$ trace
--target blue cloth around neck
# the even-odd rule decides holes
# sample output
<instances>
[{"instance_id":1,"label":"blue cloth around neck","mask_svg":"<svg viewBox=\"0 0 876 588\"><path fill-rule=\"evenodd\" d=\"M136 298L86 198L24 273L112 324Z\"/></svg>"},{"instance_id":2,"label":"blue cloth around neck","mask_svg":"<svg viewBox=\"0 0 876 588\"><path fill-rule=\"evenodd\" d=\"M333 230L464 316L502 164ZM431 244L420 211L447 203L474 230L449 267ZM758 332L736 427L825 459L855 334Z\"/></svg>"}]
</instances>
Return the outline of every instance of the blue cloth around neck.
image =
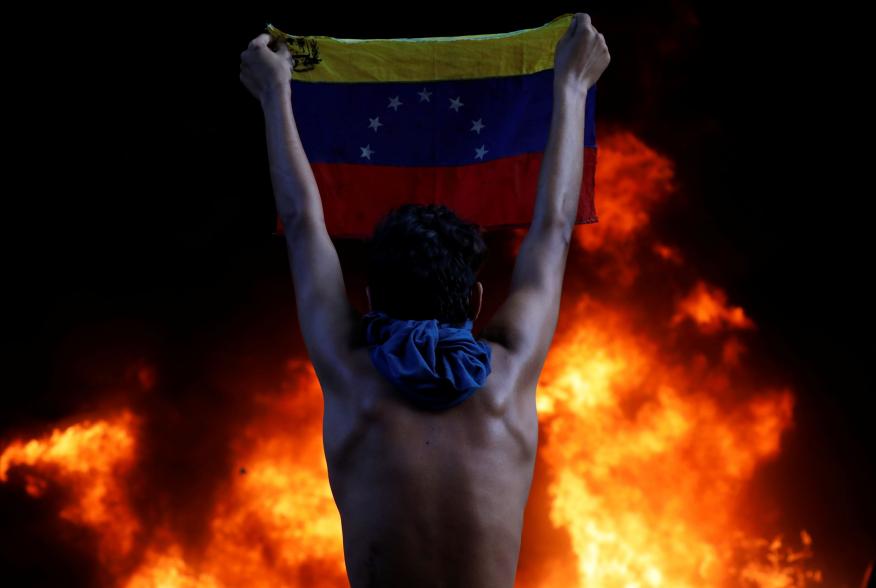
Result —
<instances>
[{"instance_id":1,"label":"blue cloth around neck","mask_svg":"<svg viewBox=\"0 0 876 588\"><path fill-rule=\"evenodd\" d=\"M366 339L372 361L380 373L391 382L400 393L417 407L428 410L444 410L462 403L484 384L491 371L491 349L485 341L474 339L472 332L473 321L467 320L462 324L440 323L437 319L421 320L396 319L380 311L373 311L363 315Z\"/></svg>"}]
</instances>

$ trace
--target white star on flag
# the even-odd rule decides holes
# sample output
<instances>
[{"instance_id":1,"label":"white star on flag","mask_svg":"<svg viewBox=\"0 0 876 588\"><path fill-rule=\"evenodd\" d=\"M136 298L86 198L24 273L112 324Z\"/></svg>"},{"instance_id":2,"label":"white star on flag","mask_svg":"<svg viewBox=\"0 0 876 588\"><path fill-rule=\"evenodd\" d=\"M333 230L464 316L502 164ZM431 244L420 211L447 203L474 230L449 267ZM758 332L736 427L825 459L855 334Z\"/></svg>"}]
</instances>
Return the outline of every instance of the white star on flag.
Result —
<instances>
[{"instance_id":1,"label":"white star on flag","mask_svg":"<svg viewBox=\"0 0 876 588\"><path fill-rule=\"evenodd\" d=\"M379 126L384 126L382 125L384 124L379 122L379 117L377 117L373 119L369 117L370 125L369 123L369 128L372 128L377 132Z\"/></svg>"},{"instance_id":2,"label":"white star on flag","mask_svg":"<svg viewBox=\"0 0 876 588\"><path fill-rule=\"evenodd\" d=\"M360 157L364 157L370 160L370 158L371 154L375 152L374 151L370 149L370 144L368 144L368 145L364 147L360 147L361 153Z\"/></svg>"},{"instance_id":3,"label":"white star on flag","mask_svg":"<svg viewBox=\"0 0 876 588\"><path fill-rule=\"evenodd\" d=\"M433 93L426 90L428 89L424 88L421 92L417 93L419 94L421 103L423 101L430 102L429 96Z\"/></svg>"},{"instance_id":4,"label":"white star on flag","mask_svg":"<svg viewBox=\"0 0 876 588\"><path fill-rule=\"evenodd\" d=\"M390 103L387 108L392 108L396 111L398 110L398 106L402 104L399 100L399 96L394 97L390 98Z\"/></svg>"},{"instance_id":5,"label":"white star on flag","mask_svg":"<svg viewBox=\"0 0 876 588\"><path fill-rule=\"evenodd\" d=\"M473 125L473 127L469 130L475 131L479 134L481 129L485 127L485 126L486 125L482 124L482 119L478 119L477 121L472 121Z\"/></svg>"},{"instance_id":6,"label":"white star on flag","mask_svg":"<svg viewBox=\"0 0 876 588\"><path fill-rule=\"evenodd\" d=\"M454 99L450 99L451 104L450 108L458 112L459 107L460 107L464 104L460 101L460 97L458 95L458 97Z\"/></svg>"},{"instance_id":7,"label":"white star on flag","mask_svg":"<svg viewBox=\"0 0 876 588\"><path fill-rule=\"evenodd\" d=\"M485 145L480 146L482 147L476 149L476 159L483 159L484 154L489 150L485 149Z\"/></svg>"}]
</instances>

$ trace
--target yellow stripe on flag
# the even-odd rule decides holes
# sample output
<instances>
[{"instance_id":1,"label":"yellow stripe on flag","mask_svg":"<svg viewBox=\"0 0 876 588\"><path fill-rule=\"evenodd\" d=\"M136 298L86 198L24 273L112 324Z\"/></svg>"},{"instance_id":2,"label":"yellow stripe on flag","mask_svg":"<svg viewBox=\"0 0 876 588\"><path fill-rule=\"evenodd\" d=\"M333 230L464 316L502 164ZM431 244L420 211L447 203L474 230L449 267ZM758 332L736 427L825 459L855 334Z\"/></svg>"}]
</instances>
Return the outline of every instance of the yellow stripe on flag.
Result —
<instances>
[{"instance_id":1,"label":"yellow stripe on flag","mask_svg":"<svg viewBox=\"0 0 876 588\"><path fill-rule=\"evenodd\" d=\"M552 68L556 44L568 28L574 15L566 13L539 27L506 33L458 36L386 39L346 39L323 36L300 36L286 34L269 24L266 31L275 39L284 39L296 62L291 78L296 81L353 83L358 82L412 82L511 76L535 73Z\"/></svg>"}]
</instances>

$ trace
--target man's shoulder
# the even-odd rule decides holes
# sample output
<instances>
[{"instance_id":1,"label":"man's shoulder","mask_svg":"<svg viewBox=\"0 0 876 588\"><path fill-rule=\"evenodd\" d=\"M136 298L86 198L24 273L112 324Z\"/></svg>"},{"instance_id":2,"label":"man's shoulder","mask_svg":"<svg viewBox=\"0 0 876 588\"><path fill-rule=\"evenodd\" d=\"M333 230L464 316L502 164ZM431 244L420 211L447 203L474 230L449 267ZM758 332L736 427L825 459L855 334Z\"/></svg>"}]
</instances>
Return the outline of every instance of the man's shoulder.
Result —
<instances>
[{"instance_id":1,"label":"man's shoulder","mask_svg":"<svg viewBox=\"0 0 876 588\"><path fill-rule=\"evenodd\" d=\"M393 394L392 384L378 371L372 360L369 346L364 343L350 347L346 355L343 378L334 378L330 381L320 381L326 398L336 400L365 415L375 413L381 405L381 400ZM476 339L488 345L490 349L490 372L484 385L472 396L487 400L495 411L507 405L507 401L523 394L516 384L519 377L520 363L502 343L482 336L475 336Z\"/></svg>"}]
</instances>

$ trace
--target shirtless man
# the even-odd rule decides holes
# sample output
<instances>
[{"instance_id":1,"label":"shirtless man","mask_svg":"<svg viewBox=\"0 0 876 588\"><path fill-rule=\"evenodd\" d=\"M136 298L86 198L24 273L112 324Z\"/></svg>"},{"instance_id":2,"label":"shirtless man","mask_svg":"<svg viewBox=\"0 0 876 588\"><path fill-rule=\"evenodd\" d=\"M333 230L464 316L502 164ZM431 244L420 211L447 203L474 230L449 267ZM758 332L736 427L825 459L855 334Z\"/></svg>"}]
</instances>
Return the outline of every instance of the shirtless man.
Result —
<instances>
[{"instance_id":1,"label":"shirtless man","mask_svg":"<svg viewBox=\"0 0 876 588\"><path fill-rule=\"evenodd\" d=\"M512 277L509 296L483 330L477 344L468 333L472 350L487 350L488 378L470 398L444 411L423 410L408 404L378 368L361 336L363 318L348 301L339 260L325 226L320 195L297 131L291 106L290 67L293 62L284 44L275 49L268 34L256 37L242 54L240 80L261 103L265 121L271 176L279 215L283 222L301 329L305 344L324 393L324 443L331 489L341 516L345 562L352 588L381 587L511 588L515 582L525 507L532 482L538 436L535 390L556 327L566 261L577 210L582 172L586 93L610 63L604 37L594 29L587 14L578 13L555 48L553 117L541 170L532 223L520 249ZM478 232L442 207L405 207L407 218L395 223L435 237L417 222L446 222L445 229L463 237L445 242L444 260L483 259ZM465 291L438 291L434 295L462 301L463 320L473 321L480 313L483 289L471 266L459 273ZM415 305L419 299L394 286L377 283L369 270L369 314L400 300ZM435 327L438 319L399 323ZM467 243L465 252L446 247L447 243ZM459 314L442 318L442 322L460 324Z\"/></svg>"}]
</instances>

